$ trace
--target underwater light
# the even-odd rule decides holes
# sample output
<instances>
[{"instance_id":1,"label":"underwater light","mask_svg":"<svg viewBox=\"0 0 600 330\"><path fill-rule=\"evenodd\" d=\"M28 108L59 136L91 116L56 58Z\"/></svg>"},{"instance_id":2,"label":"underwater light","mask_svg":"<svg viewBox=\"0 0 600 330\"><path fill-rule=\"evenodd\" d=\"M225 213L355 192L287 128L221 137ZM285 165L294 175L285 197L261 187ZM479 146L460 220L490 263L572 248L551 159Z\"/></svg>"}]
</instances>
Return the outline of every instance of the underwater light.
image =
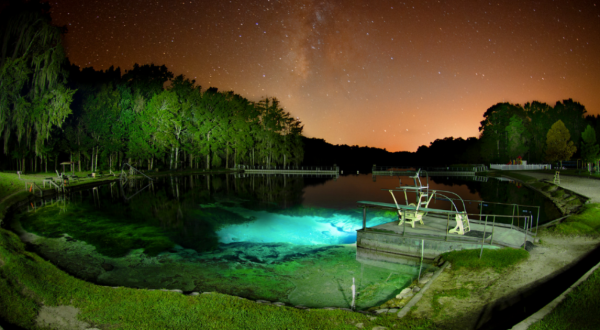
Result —
<instances>
[{"instance_id":1,"label":"underwater light","mask_svg":"<svg viewBox=\"0 0 600 330\"><path fill-rule=\"evenodd\" d=\"M326 218L314 216L295 217L261 211L257 212L250 211L256 219L250 222L238 225L231 225L220 229L217 233L220 242L226 244L238 242L267 243L289 243L297 245L326 245L351 244L356 242L356 230L362 228L362 220L342 215L331 218Z\"/></svg>"}]
</instances>

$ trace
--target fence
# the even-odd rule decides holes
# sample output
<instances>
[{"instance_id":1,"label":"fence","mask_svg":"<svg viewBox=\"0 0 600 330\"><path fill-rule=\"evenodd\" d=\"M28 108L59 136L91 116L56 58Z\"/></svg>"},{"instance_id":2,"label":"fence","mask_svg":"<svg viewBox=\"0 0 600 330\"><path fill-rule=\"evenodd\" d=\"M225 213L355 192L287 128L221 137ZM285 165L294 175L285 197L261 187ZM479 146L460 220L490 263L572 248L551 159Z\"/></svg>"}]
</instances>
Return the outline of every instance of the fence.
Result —
<instances>
[{"instance_id":1,"label":"fence","mask_svg":"<svg viewBox=\"0 0 600 330\"><path fill-rule=\"evenodd\" d=\"M435 172L482 172L487 171L487 167L485 165L481 165L477 164L478 165L457 167L456 166L442 167L422 167L423 170ZM414 171L420 167L398 166L373 166L372 171L375 172L382 172L386 171L390 172L407 171Z\"/></svg>"},{"instance_id":2,"label":"fence","mask_svg":"<svg viewBox=\"0 0 600 330\"><path fill-rule=\"evenodd\" d=\"M490 169L499 170L548 170L552 169L552 165L551 164L547 164L517 165L495 164L490 164Z\"/></svg>"},{"instance_id":3,"label":"fence","mask_svg":"<svg viewBox=\"0 0 600 330\"><path fill-rule=\"evenodd\" d=\"M335 166L277 166L255 165L243 165L237 164L239 165L235 165L233 169L246 170L270 170L291 171L339 171L339 167Z\"/></svg>"}]
</instances>

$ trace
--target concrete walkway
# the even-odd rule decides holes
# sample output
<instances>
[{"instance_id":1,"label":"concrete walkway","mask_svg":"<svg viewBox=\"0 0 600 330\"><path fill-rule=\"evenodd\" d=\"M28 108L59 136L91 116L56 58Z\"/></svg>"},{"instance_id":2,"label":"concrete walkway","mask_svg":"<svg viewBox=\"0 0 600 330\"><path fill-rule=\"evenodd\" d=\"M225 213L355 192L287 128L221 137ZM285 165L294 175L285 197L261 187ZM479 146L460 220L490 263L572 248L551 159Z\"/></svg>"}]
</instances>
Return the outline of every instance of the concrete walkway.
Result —
<instances>
[{"instance_id":1,"label":"concrete walkway","mask_svg":"<svg viewBox=\"0 0 600 330\"><path fill-rule=\"evenodd\" d=\"M573 176L566 176L560 175L560 182L559 186L566 189L570 190L587 197L591 198L591 203L600 203L600 180L586 178ZM544 179L552 181L555 175L534 172L528 171L514 171L517 173L530 176L535 178L539 180L544 180Z\"/></svg>"}]
</instances>

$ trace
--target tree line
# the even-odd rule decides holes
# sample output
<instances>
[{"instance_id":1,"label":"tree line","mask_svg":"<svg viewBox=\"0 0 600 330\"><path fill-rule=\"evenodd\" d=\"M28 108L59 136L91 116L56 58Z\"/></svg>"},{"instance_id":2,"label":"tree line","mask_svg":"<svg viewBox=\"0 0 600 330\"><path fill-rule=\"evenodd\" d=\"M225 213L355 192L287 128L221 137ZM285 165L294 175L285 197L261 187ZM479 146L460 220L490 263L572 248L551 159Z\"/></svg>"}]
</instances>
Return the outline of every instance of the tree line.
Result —
<instances>
[{"instance_id":1,"label":"tree line","mask_svg":"<svg viewBox=\"0 0 600 330\"><path fill-rule=\"evenodd\" d=\"M512 159L519 157L526 160L530 163L556 162L570 159L574 157L589 163L598 162L598 149L596 137L600 130L600 116L588 115L585 106L570 99L556 102L554 106L536 101L524 104L499 103L489 108L484 114L484 118L480 126L480 152L483 163L506 163Z\"/></svg>"},{"instance_id":2,"label":"tree line","mask_svg":"<svg viewBox=\"0 0 600 330\"><path fill-rule=\"evenodd\" d=\"M3 142L4 152L11 160L10 169L33 171L47 167L48 159L56 165L59 156L66 155L80 170L117 169L124 161L151 170L158 167L165 169L226 167L241 163L266 166L299 164L303 160L302 133L303 127L300 121L284 111L276 98L265 98L258 102L253 102L231 91L222 92L213 87L205 90L182 75L176 77L163 65L137 65L123 74L119 68L97 71L91 68L80 69L69 64L61 44L62 29L51 25L48 5L35 1L12 3L1 11L2 55L0 60L0 138Z\"/></svg>"}]
</instances>

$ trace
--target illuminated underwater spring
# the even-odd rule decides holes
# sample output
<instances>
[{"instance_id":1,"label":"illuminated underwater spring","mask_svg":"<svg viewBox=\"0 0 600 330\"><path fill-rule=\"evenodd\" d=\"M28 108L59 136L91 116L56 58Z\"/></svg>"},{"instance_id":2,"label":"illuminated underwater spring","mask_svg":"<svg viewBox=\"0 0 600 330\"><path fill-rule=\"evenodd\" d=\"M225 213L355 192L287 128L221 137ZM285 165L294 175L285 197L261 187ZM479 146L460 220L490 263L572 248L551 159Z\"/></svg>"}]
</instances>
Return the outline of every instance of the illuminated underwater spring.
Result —
<instances>
[{"instance_id":1,"label":"illuminated underwater spring","mask_svg":"<svg viewBox=\"0 0 600 330\"><path fill-rule=\"evenodd\" d=\"M413 280L418 269L406 266L374 267L356 262L356 229L362 227L362 209L341 210L305 207L296 199L303 195L272 189L270 195L241 190L235 194L221 187L218 178L213 178L208 190L203 177L193 179L195 188L191 188L191 178L177 178L174 190L169 180L160 180L150 189L145 189L127 203L121 201L120 190L115 186L100 186L98 194L88 192L74 193L68 198L48 201L45 205L17 215L16 231L20 231L19 224L26 231L38 236L24 235L25 239L33 245L38 253L75 276L104 285L159 289L179 289L185 291L215 291L255 299L262 299L312 307L349 307L352 298L350 288L354 277L360 294L357 303L357 308L366 308L390 299ZM368 225L375 225L395 220L394 212L372 211ZM286 209L278 207L283 202L278 197L293 206Z\"/></svg>"},{"instance_id":2,"label":"illuminated underwater spring","mask_svg":"<svg viewBox=\"0 0 600 330\"><path fill-rule=\"evenodd\" d=\"M355 277L359 294L357 308L367 308L388 300L409 284L419 271L416 267L391 265L381 268L356 262L356 229L362 227L362 210L356 207L356 200L386 201L391 197L381 187L394 187L398 180L394 178L379 178L376 184L367 176L340 177L337 181L297 177L261 176L234 179L230 176L195 176L158 178L150 187L145 181L134 181L121 192L117 183L99 187L96 193L90 191L73 193L65 199L49 201L45 206L18 215L15 230L20 231L19 224L26 231L40 236L22 236L43 256L75 276L104 285L205 292L214 291L255 299L262 299L312 307L349 307L351 300L350 286ZM546 219L555 211L542 199L528 191L502 182L458 184L443 179L436 189L454 190L477 200L477 194L499 201L542 205ZM368 210L368 227L395 220L395 212ZM122 197L132 197L127 203Z\"/></svg>"}]
</instances>

